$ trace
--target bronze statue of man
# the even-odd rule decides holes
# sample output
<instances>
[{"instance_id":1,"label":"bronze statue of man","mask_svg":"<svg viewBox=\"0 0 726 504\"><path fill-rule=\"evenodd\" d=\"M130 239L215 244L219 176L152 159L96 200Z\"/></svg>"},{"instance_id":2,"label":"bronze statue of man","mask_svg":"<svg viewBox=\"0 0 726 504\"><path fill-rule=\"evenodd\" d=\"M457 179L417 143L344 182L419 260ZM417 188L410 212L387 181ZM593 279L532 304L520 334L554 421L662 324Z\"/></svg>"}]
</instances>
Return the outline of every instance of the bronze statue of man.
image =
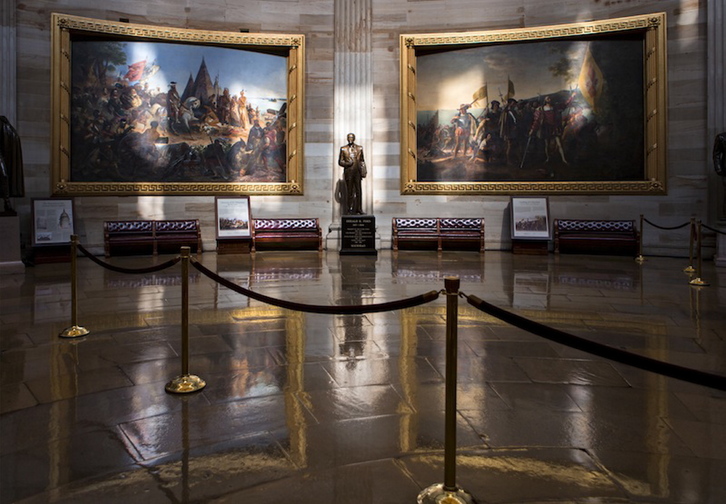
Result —
<instances>
[{"instance_id":1,"label":"bronze statue of man","mask_svg":"<svg viewBox=\"0 0 726 504\"><path fill-rule=\"evenodd\" d=\"M721 178L723 189L722 214L726 216L726 132L723 132L716 135L714 142L713 153L713 163L715 171Z\"/></svg>"},{"instance_id":2,"label":"bronze statue of man","mask_svg":"<svg viewBox=\"0 0 726 504\"><path fill-rule=\"evenodd\" d=\"M24 185L22 151L20 138L16 130L5 116L0 116L0 195L3 201L3 207L0 211L0 214L7 215L16 215L15 211L12 207L10 200L11 197L23 197L25 194Z\"/></svg>"},{"instance_id":3,"label":"bronze statue of man","mask_svg":"<svg viewBox=\"0 0 726 504\"><path fill-rule=\"evenodd\" d=\"M343 212L348 215L362 215L362 194L361 185L362 179L366 177L367 173L362 147L354 143L356 138L352 132L347 135L348 143L340 148L340 151L338 163L344 170L343 176L346 188L346 205Z\"/></svg>"}]
</instances>

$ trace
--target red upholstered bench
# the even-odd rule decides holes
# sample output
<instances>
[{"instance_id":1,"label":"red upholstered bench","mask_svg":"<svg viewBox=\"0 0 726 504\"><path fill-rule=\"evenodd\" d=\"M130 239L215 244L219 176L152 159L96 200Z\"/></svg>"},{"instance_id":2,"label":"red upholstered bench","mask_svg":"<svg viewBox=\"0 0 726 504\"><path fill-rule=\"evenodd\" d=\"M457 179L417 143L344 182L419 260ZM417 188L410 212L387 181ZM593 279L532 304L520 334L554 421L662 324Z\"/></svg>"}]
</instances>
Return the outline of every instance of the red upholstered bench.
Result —
<instances>
[{"instance_id":1,"label":"red upholstered bench","mask_svg":"<svg viewBox=\"0 0 726 504\"><path fill-rule=\"evenodd\" d=\"M439 222L437 218L408 218L394 217L392 221L392 247L394 251L401 249L426 249L440 250L438 227Z\"/></svg>"},{"instance_id":2,"label":"red upholstered bench","mask_svg":"<svg viewBox=\"0 0 726 504\"><path fill-rule=\"evenodd\" d=\"M252 235L252 253L261 250L313 250L322 251L322 231L320 227L318 218L269 218L267 219L253 219L251 231Z\"/></svg>"},{"instance_id":3,"label":"red upholstered bench","mask_svg":"<svg viewBox=\"0 0 726 504\"><path fill-rule=\"evenodd\" d=\"M617 255L637 255L640 237L634 220L592 220L570 219L554 219L554 253L567 253Z\"/></svg>"},{"instance_id":4,"label":"red upholstered bench","mask_svg":"<svg viewBox=\"0 0 726 504\"><path fill-rule=\"evenodd\" d=\"M184 220L138 220L108 221L104 222L104 248L105 256L109 257L113 254L150 254L178 252L181 246L189 246L193 251L198 253L202 251L201 235L199 221L195 219L188 219Z\"/></svg>"},{"instance_id":5,"label":"red upholstered bench","mask_svg":"<svg viewBox=\"0 0 726 504\"><path fill-rule=\"evenodd\" d=\"M440 250L475 250L479 252L485 252L485 237L484 218L439 218Z\"/></svg>"},{"instance_id":6,"label":"red upholstered bench","mask_svg":"<svg viewBox=\"0 0 726 504\"><path fill-rule=\"evenodd\" d=\"M202 242L199 221L195 219L187 219L185 220L162 220L154 221L155 253L178 253L181 246L189 246L192 252L202 252Z\"/></svg>"},{"instance_id":7,"label":"red upholstered bench","mask_svg":"<svg viewBox=\"0 0 726 504\"><path fill-rule=\"evenodd\" d=\"M392 247L394 251L401 249L414 249L425 250L430 249L439 251L446 250L475 250L484 253L485 245L484 218L412 218L394 217L392 221Z\"/></svg>"},{"instance_id":8,"label":"red upholstered bench","mask_svg":"<svg viewBox=\"0 0 726 504\"><path fill-rule=\"evenodd\" d=\"M128 220L126 221L108 221L104 222L104 251L106 257L110 257L113 253L130 254L152 254L154 250L154 240L153 221L147 220Z\"/></svg>"}]
</instances>

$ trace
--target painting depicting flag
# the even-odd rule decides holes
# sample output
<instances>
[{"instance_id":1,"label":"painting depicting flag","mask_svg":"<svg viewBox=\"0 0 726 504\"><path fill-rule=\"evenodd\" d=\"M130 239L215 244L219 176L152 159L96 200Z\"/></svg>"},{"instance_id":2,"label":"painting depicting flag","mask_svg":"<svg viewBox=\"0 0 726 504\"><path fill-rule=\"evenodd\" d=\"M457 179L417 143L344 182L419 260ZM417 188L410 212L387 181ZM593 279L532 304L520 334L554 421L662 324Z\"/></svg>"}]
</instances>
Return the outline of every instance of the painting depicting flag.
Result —
<instances>
[{"instance_id":1,"label":"painting depicting flag","mask_svg":"<svg viewBox=\"0 0 726 504\"><path fill-rule=\"evenodd\" d=\"M578 81L578 85L582 95L594 111L602 93L604 82L604 77L602 72L594 59L588 45L588 47L586 51Z\"/></svg>"},{"instance_id":2,"label":"painting depicting flag","mask_svg":"<svg viewBox=\"0 0 726 504\"><path fill-rule=\"evenodd\" d=\"M137 80L147 81L153 77L160 69L159 65L155 62L150 65L148 65L144 68L141 77Z\"/></svg>"},{"instance_id":3,"label":"painting depicting flag","mask_svg":"<svg viewBox=\"0 0 726 504\"><path fill-rule=\"evenodd\" d=\"M508 76L508 89L506 98L507 100L515 97L515 89L514 84Z\"/></svg>"},{"instance_id":4,"label":"painting depicting flag","mask_svg":"<svg viewBox=\"0 0 726 504\"><path fill-rule=\"evenodd\" d=\"M132 64L128 66L128 71L123 77L130 82L139 81L143 75L146 64L146 59Z\"/></svg>"},{"instance_id":5,"label":"painting depicting flag","mask_svg":"<svg viewBox=\"0 0 726 504\"><path fill-rule=\"evenodd\" d=\"M514 194L530 191L551 191L556 194L606 192L616 194L663 194L667 152L662 147L667 136L666 58L665 16L655 15L636 17L641 27L605 21L572 25L457 34L455 43L444 33L401 35L401 112L402 116L401 145L401 194ZM430 122L436 114L439 120L437 127Z\"/></svg>"},{"instance_id":6,"label":"painting depicting flag","mask_svg":"<svg viewBox=\"0 0 726 504\"><path fill-rule=\"evenodd\" d=\"M487 84L486 84L480 88L473 94L472 99L472 104L476 103L478 101L482 100L487 101L488 97Z\"/></svg>"}]
</instances>

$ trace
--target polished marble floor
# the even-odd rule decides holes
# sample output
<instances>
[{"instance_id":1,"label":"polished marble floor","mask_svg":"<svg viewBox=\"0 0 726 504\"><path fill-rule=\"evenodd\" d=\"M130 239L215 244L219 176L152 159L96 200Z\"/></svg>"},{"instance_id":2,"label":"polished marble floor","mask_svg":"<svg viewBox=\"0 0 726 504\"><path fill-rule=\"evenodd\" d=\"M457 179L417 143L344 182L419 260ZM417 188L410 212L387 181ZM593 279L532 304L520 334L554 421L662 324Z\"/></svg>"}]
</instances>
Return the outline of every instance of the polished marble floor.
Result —
<instances>
[{"instance_id":1,"label":"polished marble floor","mask_svg":"<svg viewBox=\"0 0 726 504\"><path fill-rule=\"evenodd\" d=\"M71 322L70 265L48 264L27 268L24 275L0 275L0 502L45 503L414 503L421 490L444 479L444 398L446 297L414 308L359 316L322 315L289 311L256 301L220 286L192 267L189 276L189 371L206 381L205 389L190 395L165 393L165 384L181 372L181 266L146 275L116 274L80 257L78 261L78 323L92 332L75 340L56 336ZM457 483L480 503L726 503L726 393L645 372L546 341L483 314L461 299L458 311ZM259 252L254 256L205 253L196 257L204 266L239 285L279 299L322 305L366 304L393 301L444 288L444 277L459 276L462 292L573 334L676 364L715 373L726 374L726 270L705 261L701 277L712 285L696 289L688 284L687 259L650 257L642 266L628 257L512 255L508 252L380 252L378 256L339 256L336 252L308 253ZM112 257L113 265L142 268L170 257Z\"/></svg>"}]
</instances>

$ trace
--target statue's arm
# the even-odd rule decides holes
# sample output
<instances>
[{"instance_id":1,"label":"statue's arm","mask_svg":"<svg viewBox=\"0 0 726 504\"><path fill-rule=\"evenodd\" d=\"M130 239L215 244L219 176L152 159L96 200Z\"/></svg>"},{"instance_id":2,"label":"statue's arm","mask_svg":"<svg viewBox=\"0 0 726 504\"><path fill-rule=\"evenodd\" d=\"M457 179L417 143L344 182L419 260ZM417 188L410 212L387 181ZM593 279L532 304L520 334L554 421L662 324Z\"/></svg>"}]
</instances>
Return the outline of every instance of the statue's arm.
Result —
<instances>
[{"instance_id":1,"label":"statue's arm","mask_svg":"<svg viewBox=\"0 0 726 504\"><path fill-rule=\"evenodd\" d=\"M726 132L716 135L714 144L713 157L714 169L718 175L726 177Z\"/></svg>"},{"instance_id":2,"label":"statue's arm","mask_svg":"<svg viewBox=\"0 0 726 504\"><path fill-rule=\"evenodd\" d=\"M344 148L341 148L339 155L339 159L338 162L339 166L344 167L349 167L353 165L353 161L347 153Z\"/></svg>"}]
</instances>

